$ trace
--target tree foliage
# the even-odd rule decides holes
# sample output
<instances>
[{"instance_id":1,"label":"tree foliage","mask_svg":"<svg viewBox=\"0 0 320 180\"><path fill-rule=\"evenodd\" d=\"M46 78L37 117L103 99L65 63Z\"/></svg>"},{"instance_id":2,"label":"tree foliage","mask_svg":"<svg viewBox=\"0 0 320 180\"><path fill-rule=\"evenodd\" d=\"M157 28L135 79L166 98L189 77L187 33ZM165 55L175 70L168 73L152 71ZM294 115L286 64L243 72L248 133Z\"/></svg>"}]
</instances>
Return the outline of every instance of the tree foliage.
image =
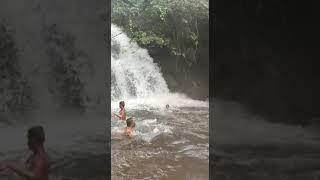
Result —
<instances>
[{"instance_id":1,"label":"tree foliage","mask_svg":"<svg viewBox=\"0 0 320 180\"><path fill-rule=\"evenodd\" d=\"M168 48L172 54L184 60L190 64L192 64L198 61L200 53L199 49L203 47L207 47L208 35L209 12L208 7L208 0L200 0L196 1L192 0L112 0L112 22L122 27L131 38L143 47L152 48Z\"/></svg>"}]
</instances>

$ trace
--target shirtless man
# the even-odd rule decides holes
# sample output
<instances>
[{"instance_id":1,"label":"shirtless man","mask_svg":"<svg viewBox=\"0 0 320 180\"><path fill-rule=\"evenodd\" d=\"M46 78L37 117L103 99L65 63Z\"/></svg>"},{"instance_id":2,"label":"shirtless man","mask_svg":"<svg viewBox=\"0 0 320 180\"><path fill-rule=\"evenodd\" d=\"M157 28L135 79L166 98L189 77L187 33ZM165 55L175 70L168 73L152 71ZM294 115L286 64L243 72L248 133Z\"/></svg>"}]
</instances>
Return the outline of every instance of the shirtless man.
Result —
<instances>
[{"instance_id":1,"label":"shirtless man","mask_svg":"<svg viewBox=\"0 0 320 180\"><path fill-rule=\"evenodd\" d=\"M22 169L17 167L19 166L12 164L0 164L0 171L8 170L13 172L20 176L21 177L27 180L48 180L49 168L49 163L48 156L44 149L44 146L45 136L43 127L39 126L34 126L29 129L27 134L28 140L28 146L29 148L33 153L28 159L26 162L26 169Z\"/></svg>"},{"instance_id":2,"label":"shirtless man","mask_svg":"<svg viewBox=\"0 0 320 180\"><path fill-rule=\"evenodd\" d=\"M113 117L116 116L120 119L118 120L126 120L126 112L124 106L125 108L125 102L124 101L120 101L119 106L120 109L119 114L117 114L113 113Z\"/></svg>"}]
</instances>

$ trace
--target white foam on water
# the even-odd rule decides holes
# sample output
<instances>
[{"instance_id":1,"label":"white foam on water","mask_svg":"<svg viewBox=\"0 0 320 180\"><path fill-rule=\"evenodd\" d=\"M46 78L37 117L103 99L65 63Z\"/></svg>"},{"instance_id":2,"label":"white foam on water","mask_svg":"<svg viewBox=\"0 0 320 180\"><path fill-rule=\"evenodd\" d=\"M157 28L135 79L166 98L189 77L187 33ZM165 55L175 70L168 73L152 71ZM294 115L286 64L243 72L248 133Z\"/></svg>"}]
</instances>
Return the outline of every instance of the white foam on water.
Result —
<instances>
[{"instance_id":1,"label":"white foam on water","mask_svg":"<svg viewBox=\"0 0 320 180\"><path fill-rule=\"evenodd\" d=\"M112 24L111 29L112 38L111 43L111 91L112 107L113 109L118 108L119 101L124 100L126 103L127 108L145 109L165 107L167 103L171 106L182 107L208 107L208 101L201 101L193 100L182 94L175 93L171 93L168 88L166 81L163 77L160 69L156 63L154 63L147 50L140 47L134 42L118 27Z\"/></svg>"},{"instance_id":2,"label":"white foam on water","mask_svg":"<svg viewBox=\"0 0 320 180\"><path fill-rule=\"evenodd\" d=\"M157 121L157 119L145 119L147 120L137 121L137 125L135 131L134 130L134 135L136 135L138 139L141 139L147 142L150 142L155 138L160 135L167 135L172 133L172 128L168 126L162 124Z\"/></svg>"},{"instance_id":3,"label":"white foam on water","mask_svg":"<svg viewBox=\"0 0 320 180\"><path fill-rule=\"evenodd\" d=\"M148 119L144 120L136 121L136 127L133 132L133 136L137 139L140 139L147 142L151 142L154 138L160 135L171 134L172 132L172 128L168 126L162 124L157 121L157 119ZM114 137L116 137L118 135L123 133L125 131L123 131L126 126L127 125L123 122L118 122L120 121L116 122L113 122L113 127L111 127L111 130Z\"/></svg>"},{"instance_id":4,"label":"white foam on water","mask_svg":"<svg viewBox=\"0 0 320 180\"><path fill-rule=\"evenodd\" d=\"M155 110L153 109L160 110L165 110L165 106L169 103L169 110L173 110L178 109L182 107L208 107L210 102L206 101L194 100L189 98L184 95L176 93L170 93L172 94L159 95L155 95L151 97L143 98L137 98L139 97L133 98L128 98L122 99L125 101L126 109L129 110ZM119 108L119 101L115 101L111 103L111 105L112 110L120 109Z\"/></svg>"},{"instance_id":5,"label":"white foam on water","mask_svg":"<svg viewBox=\"0 0 320 180\"><path fill-rule=\"evenodd\" d=\"M127 111L145 110L148 111L163 111L178 110L182 107L208 107L208 101L200 101L191 99L182 94L170 92L160 69L156 63L154 63L147 50L140 47L134 42L118 27L112 24L111 29L111 97L112 101L111 106L112 111L115 112L119 110L119 101L125 101L125 107ZM134 134L136 137L141 138L146 141L150 141L161 134L172 133L172 128L161 123L160 123L155 119L142 119L134 115L137 119L137 125ZM117 133L121 132L123 127L125 127L125 123L112 122L112 133ZM169 109L164 108L169 104Z\"/></svg>"},{"instance_id":6,"label":"white foam on water","mask_svg":"<svg viewBox=\"0 0 320 180\"><path fill-rule=\"evenodd\" d=\"M130 40L123 32L120 28L112 24L111 27L111 38L112 36L111 45L111 78L112 82L111 95L112 101L116 101L121 99L133 97L143 98L150 97L157 94L168 94L169 90L160 70L160 68L154 63L152 58L149 55L147 50L139 47L136 43Z\"/></svg>"}]
</instances>

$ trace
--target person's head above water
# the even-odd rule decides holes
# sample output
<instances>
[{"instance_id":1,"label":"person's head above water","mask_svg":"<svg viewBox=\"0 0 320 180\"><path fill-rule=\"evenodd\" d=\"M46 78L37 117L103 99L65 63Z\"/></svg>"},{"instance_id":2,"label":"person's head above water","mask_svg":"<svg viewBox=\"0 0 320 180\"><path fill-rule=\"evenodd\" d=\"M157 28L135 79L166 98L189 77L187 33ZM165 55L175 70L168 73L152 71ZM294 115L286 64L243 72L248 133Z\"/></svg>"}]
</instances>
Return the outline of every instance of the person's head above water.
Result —
<instances>
[{"instance_id":1,"label":"person's head above water","mask_svg":"<svg viewBox=\"0 0 320 180\"><path fill-rule=\"evenodd\" d=\"M44 130L42 126L34 126L30 128L29 127L27 134L28 142L28 146L30 150L35 151L38 149L36 148L43 146L43 145L45 141L45 134Z\"/></svg>"},{"instance_id":2,"label":"person's head above water","mask_svg":"<svg viewBox=\"0 0 320 180\"><path fill-rule=\"evenodd\" d=\"M168 103L166 106L166 107L168 110L170 106L169 105Z\"/></svg>"},{"instance_id":3,"label":"person's head above water","mask_svg":"<svg viewBox=\"0 0 320 180\"><path fill-rule=\"evenodd\" d=\"M136 118L133 117L131 117L126 120L127 127L131 128L132 130L136 125L134 119Z\"/></svg>"},{"instance_id":4,"label":"person's head above water","mask_svg":"<svg viewBox=\"0 0 320 180\"><path fill-rule=\"evenodd\" d=\"M125 102L124 101L120 101L119 103L119 107L122 108L124 108L125 104Z\"/></svg>"}]
</instances>

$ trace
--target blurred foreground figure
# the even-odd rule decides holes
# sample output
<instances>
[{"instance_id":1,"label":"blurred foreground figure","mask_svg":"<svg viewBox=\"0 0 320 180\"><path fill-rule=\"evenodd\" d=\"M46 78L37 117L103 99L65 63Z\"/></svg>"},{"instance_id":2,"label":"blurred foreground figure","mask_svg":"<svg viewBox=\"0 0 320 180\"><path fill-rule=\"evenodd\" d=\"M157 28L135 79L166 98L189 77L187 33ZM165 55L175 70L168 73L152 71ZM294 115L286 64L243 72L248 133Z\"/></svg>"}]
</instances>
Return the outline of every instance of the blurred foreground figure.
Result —
<instances>
[{"instance_id":1,"label":"blurred foreground figure","mask_svg":"<svg viewBox=\"0 0 320 180\"><path fill-rule=\"evenodd\" d=\"M33 154L27 159L26 164L25 163L26 167L25 169L20 168L16 165L7 163L5 164L0 164L0 171L4 171L6 170L11 171L15 173L23 178L27 180L48 180L49 168L49 159L47 154L44 149L45 135L43 127L39 126L35 126L28 129L27 137L28 139L28 146L30 150L31 150Z\"/></svg>"}]
</instances>

